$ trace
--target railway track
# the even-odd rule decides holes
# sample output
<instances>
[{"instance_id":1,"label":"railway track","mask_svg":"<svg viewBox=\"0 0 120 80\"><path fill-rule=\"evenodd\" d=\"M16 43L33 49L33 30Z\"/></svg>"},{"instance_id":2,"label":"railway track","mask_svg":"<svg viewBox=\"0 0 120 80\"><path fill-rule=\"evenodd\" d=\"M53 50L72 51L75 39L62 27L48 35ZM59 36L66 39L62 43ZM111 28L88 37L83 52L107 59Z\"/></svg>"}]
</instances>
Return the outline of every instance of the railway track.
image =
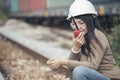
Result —
<instances>
[{"instance_id":1,"label":"railway track","mask_svg":"<svg viewBox=\"0 0 120 80\"><path fill-rule=\"evenodd\" d=\"M56 74L55 72L52 72L53 71L49 69L47 65L47 68L46 66L45 62L46 63L47 60L51 58L57 58L55 57L61 58L60 57L68 58L69 54L65 54L67 55L64 54L69 52L65 50L64 50L54 47L51 48L51 46L48 46L42 43L39 43L41 46L42 44L41 48L40 46L38 46L36 44L38 44L38 43L38 42L33 41L35 40L26 39L23 37L22 37L19 35L14 34L14 32L9 31L11 30L4 29L0 29L0 33L2 37L2 39L4 39L20 48L22 50L26 53L30 54L32 57L33 58L36 60L38 60L41 62L39 63L45 64L44 66L45 66L48 71L49 72L54 75ZM64 69L59 69L61 70L55 71L57 72L56 79L55 77L52 77L52 79L43 79L45 78L41 79L43 78L39 79L31 79L34 80L64 80L68 79L69 80L69 78L65 78L64 74L65 75L66 73L64 72L68 72L68 71ZM15 77L12 79L5 79L8 80L17 80L15 79L14 79ZM28 79L16 79L19 80L30 80ZM48 52L56 53L56 56L55 55L55 54L51 54ZM48 73L46 76L50 76ZM34 47L31 45L35 45L36 47L34 46ZM42 49L44 48L46 47L46 49ZM47 53L46 51L47 49Z\"/></svg>"},{"instance_id":2,"label":"railway track","mask_svg":"<svg viewBox=\"0 0 120 80\"><path fill-rule=\"evenodd\" d=\"M5 41L10 42L10 44L17 46L19 48L23 51L31 56L32 56L32 58L37 62L33 63L36 65L38 63L38 59L40 64L38 67L37 65L37 69L39 66L41 67L41 72L45 73L42 75L45 75L41 77L43 77L43 79L40 77L42 76L36 76L42 79L33 79L35 78L31 79L32 80L66 80L66 76L65 78L66 73L65 72L64 73L65 69L61 69L57 71L53 71L50 69L49 68L46 64L46 60L47 60L49 59L44 57L40 55L39 55L35 52L31 50L28 50L30 49L23 47L25 46L22 46L15 42L11 40L7 39L5 38L7 37L2 36L2 39L7 40ZM13 74L11 69L11 71L7 68L6 67L8 67L8 65L6 66L6 65L3 61L3 67L2 72L5 72L3 73L5 76L5 80L27 80L31 80L29 79L26 79L26 77L25 75L24 75L25 77L22 76L21 74L24 74L26 73L22 73L20 74L20 75L15 73L13 72ZM12 61L10 66L17 66L17 67L20 66L24 66L24 64L20 65L22 64L20 63L19 62L24 62L25 60L28 65L27 60L29 63L29 58L28 56L28 60L24 59L20 59L20 58L17 59L17 56L15 60L17 60L16 62L15 61ZM42 74L38 71L37 73L39 74L33 74L36 75ZM17 70L19 74L19 72L19 71L23 71L21 70L19 70L16 69L16 72ZM33 73L30 74L30 72L28 76L30 75ZM50 78L50 75L51 77L51 79L47 79ZM48 73L47 75L46 73L47 71ZM31 65L32 66L30 63L29 67ZM52 75L56 75L54 76L52 76ZM44 78L46 77L48 77L48 78ZM68 80L70 79L68 78L67 78ZM16 55L15 53L14 56ZM16 63L17 63L18 64L14 64ZM16 74L16 78L15 75L15 74ZM7 47L6 45L5 47ZM8 54L7 56L9 56ZM22 55L21 57L23 57ZM7 63L9 64L11 63ZM14 68L15 68L15 67L12 67ZM20 78L21 77L23 78ZM18 61L18 63L17 62Z\"/></svg>"},{"instance_id":3,"label":"railway track","mask_svg":"<svg viewBox=\"0 0 120 80\"><path fill-rule=\"evenodd\" d=\"M27 59L23 59L19 58L17 59L17 57L15 58L14 59L18 61L14 62L16 61L12 61L11 63L10 62L7 64L12 64L13 65L9 65L9 66L13 66L13 69L14 67L15 69L14 65L15 66L17 67L19 66L23 66L25 65L18 62L22 62L26 61L27 64L27 60L29 63L29 56L31 60L33 58L35 60L35 64L34 61L31 63L34 63L36 66L39 62L40 64L41 65L37 66L37 68L40 67L41 69L41 70L39 73L39 70L37 73L39 74L33 74L36 75L42 74L40 73L41 72L45 73L42 75L45 75L41 77L43 77L43 79L40 77L42 76L36 76L40 78L41 79L34 79L34 78L30 80L70 80L71 79L65 77L69 75L69 74L67 70L63 69L61 69L53 71L49 68L50 67L46 65L46 61L49 59L45 57L37 54L37 53L23 46L22 46L19 44L11 40L6 38L7 37L2 36L3 42L4 45L4 41L15 46L13 47L16 48L16 47L21 49L22 50L25 55L26 53L25 57L26 55L28 56ZM24 74L26 73L22 73L19 75L20 74L18 74L11 71L13 70L9 71L9 68L5 68L8 67L8 65L7 66L5 65L6 63L3 62L3 65L1 69L3 74L4 74L5 78L5 80L17 80L15 79L20 80L28 80L30 79L25 79L27 78L20 75L23 74ZM20 72L19 71L23 71L21 70L18 70L16 68L16 71L18 71L18 73ZM15 55L17 56L17 54L11 54L15 56ZM5 60L3 58L1 59L0 57L0 60ZM33 65L31 64L27 66L31 66L30 65L32 66ZM3 47L6 48L7 46L5 43L6 46ZM32 73L28 75L28 76L32 74ZM15 74L17 75L15 78ZM51 79L48 79L50 78L51 76ZM24 56L19 56L22 57ZM47 78L44 77L49 77ZM7 47L9 48L9 46ZM7 49L3 49L5 50ZM9 56L8 54L7 56ZM1 56L2 58L2 55ZM32 68L31 69L32 71ZM49 74L46 74L47 73ZM52 76L53 75L55 76ZM21 77L23 78L20 78Z\"/></svg>"}]
</instances>

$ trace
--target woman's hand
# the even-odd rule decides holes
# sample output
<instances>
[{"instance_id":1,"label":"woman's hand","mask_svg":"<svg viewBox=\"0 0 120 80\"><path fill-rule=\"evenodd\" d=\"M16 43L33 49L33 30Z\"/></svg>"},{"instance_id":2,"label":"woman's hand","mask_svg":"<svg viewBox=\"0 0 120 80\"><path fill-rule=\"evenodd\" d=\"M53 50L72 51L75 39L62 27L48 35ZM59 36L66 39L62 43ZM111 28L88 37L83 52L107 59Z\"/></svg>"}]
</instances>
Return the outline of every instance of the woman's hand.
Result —
<instances>
[{"instance_id":1,"label":"woman's hand","mask_svg":"<svg viewBox=\"0 0 120 80\"><path fill-rule=\"evenodd\" d=\"M47 61L47 63L50 67L52 69L57 69L61 67L65 64L66 60L64 59L51 59Z\"/></svg>"},{"instance_id":2,"label":"woman's hand","mask_svg":"<svg viewBox=\"0 0 120 80\"><path fill-rule=\"evenodd\" d=\"M75 51L78 51L80 47L84 44L85 40L84 35L86 35L82 32L81 31L77 38L76 39L73 34L73 48Z\"/></svg>"}]
</instances>

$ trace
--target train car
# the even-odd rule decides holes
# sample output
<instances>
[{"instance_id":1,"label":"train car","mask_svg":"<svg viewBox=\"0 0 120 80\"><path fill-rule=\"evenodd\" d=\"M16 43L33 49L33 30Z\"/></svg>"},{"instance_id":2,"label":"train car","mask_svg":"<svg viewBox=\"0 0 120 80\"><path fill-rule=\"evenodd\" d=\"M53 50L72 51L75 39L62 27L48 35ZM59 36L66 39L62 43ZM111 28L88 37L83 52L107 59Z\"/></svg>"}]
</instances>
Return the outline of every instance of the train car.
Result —
<instances>
[{"instance_id":1,"label":"train car","mask_svg":"<svg viewBox=\"0 0 120 80\"><path fill-rule=\"evenodd\" d=\"M70 4L73 4L71 3L75 0L6 0L9 1L9 16L12 18L22 19L30 23L40 24L47 25L64 25L65 21L65 17L67 17ZM112 18L114 18L110 16L115 16L120 14L120 0L90 0L95 6L96 10L97 10L99 14L98 18L99 16L100 21L102 21L102 25L105 26L104 23L108 22L108 25L106 26L113 26L112 23Z\"/></svg>"},{"instance_id":2,"label":"train car","mask_svg":"<svg viewBox=\"0 0 120 80\"><path fill-rule=\"evenodd\" d=\"M58 24L60 19L61 21L66 15L67 17L69 7L70 5L74 0L14 0L16 1L12 0L8 0L12 3L10 3L11 7L9 16L13 18L22 19L23 19L28 22L31 23L41 23L46 25L49 24L47 25Z\"/></svg>"},{"instance_id":3,"label":"train car","mask_svg":"<svg viewBox=\"0 0 120 80\"><path fill-rule=\"evenodd\" d=\"M90 0L95 6L95 7L98 11L100 14L101 15L110 15L114 14L112 15L120 14L120 11L116 10L119 8L120 8L120 4L119 6L120 2L120 0Z\"/></svg>"},{"instance_id":4,"label":"train car","mask_svg":"<svg viewBox=\"0 0 120 80\"><path fill-rule=\"evenodd\" d=\"M96 9L99 15L98 18L100 22L100 23L104 30L105 30L109 33L111 33L111 28L115 27L116 26L112 24L114 24L114 18L120 16L120 7L119 3L120 5L120 0L90 0L95 6ZM120 20L119 18L118 20Z\"/></svg>"},{"instance_id":5,"label":"train car","mask_svg":"<svg viewBox=\"0 0 120 80\"><path fill-rule=\"evenodd\" d=\"M0 0L0 7L4 7L4 6L6 2L6 0Z\"/></svg>"},{"instance_id":6,"label":"train car","mask_svg":"<svg viewBox=\"0 0 120 80\"><path fill-rule=\"evenodd\" d=\"M74 0L8 0L6 1L10 1L11 8L10 11L11 15L30 16L30 15L33 16L43 16L47 17L52 16L67 16L68 12L68 9L70 5ZM119 14L117 10L116 10L119 6L120 8L119 3L120 5L120 0L89 0L93 3L100 14L101 15L115 14Z\"/></svg>"}]
</instances>

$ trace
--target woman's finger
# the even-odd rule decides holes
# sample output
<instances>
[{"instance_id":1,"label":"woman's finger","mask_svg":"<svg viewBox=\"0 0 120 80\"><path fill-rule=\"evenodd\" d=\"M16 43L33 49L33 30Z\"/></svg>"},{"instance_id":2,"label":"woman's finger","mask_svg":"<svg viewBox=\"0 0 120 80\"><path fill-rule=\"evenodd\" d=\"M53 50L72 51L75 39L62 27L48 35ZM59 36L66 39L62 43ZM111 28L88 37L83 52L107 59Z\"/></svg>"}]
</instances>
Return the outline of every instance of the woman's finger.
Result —
<instances>
[{"instance_id":1,"label":"woman's finger","mask_svg":"<svg viewBox=\"0 0 120 80\"><path fill-rule=\"evenodd\" d=\"M53 63L54 59L51 59L47 61L47 64L49 64Z\"/></svg>"},{"instance_id":2,"label":"woman's finger","mask_svg":"<svg viewBox=\"0 0 120 80\"><path fill-rule=\"evenodd\" d=\"M55 59L50 59L49 62L57 60Z\"/></svg>"},{"instance_id":3,"label":"woman's finger","mask_svg":"<svg viewBox=\"0 0 120 80\"><path fill-rule=\"evenodd\" d=\"M83 32L80 33L81 35L78 39L84 38L84 36Z\"/></svg>"},{"instance_id":4,"label":"woman's finger","mask_svg":"<svg viewBox=\"0 0 120 80\"><path fill-rule=\"evenodd\" d=\"M78 37L75 39L79 39L82 35L82 33L79 33Z\"/></svg>"},{"instance_id":5,"label":"woman's finger","mask_svg":"<svg viewBox=\"0 0 120 80\"><path fill-rule=\"evenodd\" d=\"M58 69L56 68L60 67L55 64L51 64L50 67L51 68Z\"/></svg>"},{"instance_id":6,"label":"woman's finger","mask_svg":"<svg viewBox=\"0 0 120 80\"><path fill-rule=\"evenodd\" d=\"M85 40L83 36L80 40L79 38L79 45L83 45Z\"/></svg>"},{"instance_id":7,"label":"woman's finger","mask_svg":"<svg viewBox=\"0 0 120 80\"><path fill-rule=\"evenodd\" d=\"M83 45L85 41L84 39L81 41L81 45Z\"/></svg>"},{"instance_id":8,"label":"woman's finger","mask_svg":"<svg viewBox=\"0 0 120 80\"><path fill-rule=\"evenodd\" d=\"M56 67L50 66L49 66L52 70L56 69Z\"/></svg>"},{"instance_id":9,"label":"woman's finger","mask_svg":"<svg viewBox=\"0 0 120 80\"><path fill-rule=\"evenodd\" d=\"M84 40L84 36L83 34L79 40L78 39L79 42Z\"/></svg>"}]
</instances>

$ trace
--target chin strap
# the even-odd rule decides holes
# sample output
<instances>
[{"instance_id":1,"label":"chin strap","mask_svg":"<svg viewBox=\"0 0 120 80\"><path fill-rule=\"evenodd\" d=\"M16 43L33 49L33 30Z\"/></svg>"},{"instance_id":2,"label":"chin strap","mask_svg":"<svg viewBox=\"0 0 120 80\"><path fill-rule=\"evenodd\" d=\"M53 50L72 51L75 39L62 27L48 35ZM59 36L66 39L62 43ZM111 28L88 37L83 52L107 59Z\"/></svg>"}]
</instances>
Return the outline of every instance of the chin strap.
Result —
<instances>
[{"instance_id":1,"label":"chin strap","mask_svg":"<svg viewBox=\"0 0 120 80\"><path fill-rule=\"evenodd\" d=\"M78 26L75 21L73 15L71 18L73 21L77 29L78 30L79 30Z\"/></svg>"}]
</instances>

